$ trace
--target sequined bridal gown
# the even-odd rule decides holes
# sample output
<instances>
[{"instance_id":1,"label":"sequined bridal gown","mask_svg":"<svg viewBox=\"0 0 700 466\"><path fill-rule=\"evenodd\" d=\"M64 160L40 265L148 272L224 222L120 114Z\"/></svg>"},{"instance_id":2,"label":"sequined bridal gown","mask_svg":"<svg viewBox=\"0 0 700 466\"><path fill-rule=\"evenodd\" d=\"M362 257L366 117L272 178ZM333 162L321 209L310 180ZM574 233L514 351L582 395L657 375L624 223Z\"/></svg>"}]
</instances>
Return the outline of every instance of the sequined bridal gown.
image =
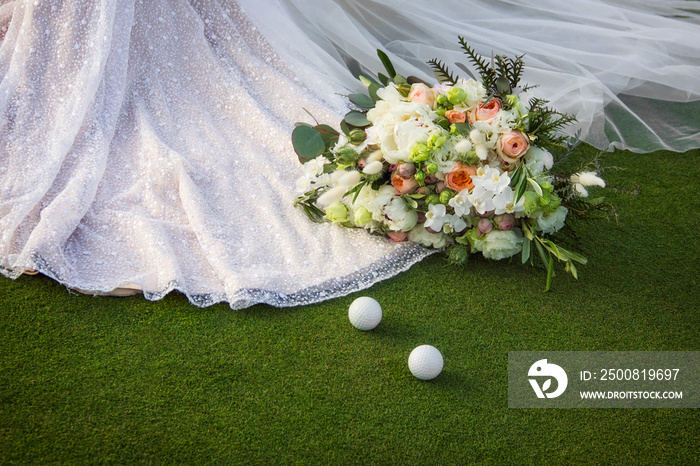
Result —
<instances>
[{"instance_id":1,"label":"sequined bridal gown","mask_svg":"<svg viewBox=\"0 0 700 466\"><path fill-rule=\"evenodd\" d=\"M666 147L681 150L697 146L697 139L671 147L679 139L661 135L669 121L641 122L640 145L627 140L615 124L623 119L639 123L635 110L617 95L627 93L631 100L659 91L658 99L697 101L688 63L697 58L697 25L693 21L675 20L642 11L650 25L628 13L584 19L597 28L592 35L609 44L609 33L623 24L637 36L619 32L620 44L596 54L578 39L563 43L558 36L572 29L565 10L556 19L543 16L552 34L537 41L532 20L544 7L514 5L481 1L465 7L463 2L350 1L114 0L19 0L2 2L0 14L0 272L12 279L33 268L69 287L93 293L108 292L127 286L142 289L146 299L157 299L176 289L199 307L226 300L235 309L258 303L292 307L355 292L407 269L430 253L418 246L391 243L358 231L310 223L300 210L292 208L296 179L302 171L290 144L290 133L296 120L310 121L307 111L321 121L336 122L346 110L342 93L359 86L348 70L359 63L378 71L374 48L386 48L402 72L428 77L424 61L435 56L451 60L456 34L463 34L485 54L495 48L499 53L532 52L530 75L561 110L579 113L584 140L604 148L612 143L642 151ZM656 69L637 78L624 77L632 69L647 69L651 59L661 59L660 66L687 66L672 83ZM651 55L633 68L624 44ZM667 44L643 35L658 26L661 20ZM518 7L522 28L500 27ZM676 48L667 35L683 35L690 45ZM602 111L611 102L623 110L610 117ZM607 56L610 69L595 68Z\"/></svg>"}]
</instances>

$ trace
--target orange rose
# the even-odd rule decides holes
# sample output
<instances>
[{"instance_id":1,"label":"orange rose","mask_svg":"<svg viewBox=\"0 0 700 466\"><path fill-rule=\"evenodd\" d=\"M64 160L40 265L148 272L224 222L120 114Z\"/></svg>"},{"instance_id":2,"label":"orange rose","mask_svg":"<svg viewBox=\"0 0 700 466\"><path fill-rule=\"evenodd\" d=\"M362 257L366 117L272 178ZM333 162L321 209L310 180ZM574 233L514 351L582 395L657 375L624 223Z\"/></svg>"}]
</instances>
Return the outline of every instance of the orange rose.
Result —
<instances>
[{"instance_id":1,"label":"orange rose","mask_svg":"<svg viewBox=\"0 0 700 466\"><path fill-rule=\"evenodd\" d=\"M446 186L456 191L470 190L474 187L472 179L472 176L476 175L476 168L471 165L463 165L458 163L452 171L445 175L445 182Z\"/></svg>"},{"instance_id":2,"label":"orange rose","mask_svg":"<svg viewBox=\"0 0 700 466\"><path fill-rule=\"evenodd\" d=\"M411 193L418 188L418 183L416 179L412 177L408 178L405 178L400 175L398 170L393 172L391 178L391 182L395 189L397 193L401 195L404 194Z\"/></svg>"},{"instance_id":3,"label":"orange rose","mask_svg":"<svg viewBox=\"0 0 700 466\"><path fill-rule=\"evenodd\" d=\"M520 158L529 148L529 139L522 131L512 131L501 135L496 148L498 154L502 160L510 164L516 163Z\"/></svg>"},{"instance_id":4,"label":"orange rose","mask_svg":"<svg viewBox=\"0 0 700 466\"><path fill-rule=\"evenodd\" d=\"M496 98L492 98L486 102L482 102L470 109L467 115L470 123L473 123L477 121L485 121L487 122L493 119L501 109L502 105L500 100Z\"/></svg>"},{"instance_id":5,"label":"orange rose","mask_svg":"<svg viewBox=\"0 0 700 466\"><path fill-rule=\"evenodd\" d=\"M464 123L466 120L466 112L462 112L455 110L447 110L444 117L448 119L450 123Z\"/></svg>"}]
</instances>

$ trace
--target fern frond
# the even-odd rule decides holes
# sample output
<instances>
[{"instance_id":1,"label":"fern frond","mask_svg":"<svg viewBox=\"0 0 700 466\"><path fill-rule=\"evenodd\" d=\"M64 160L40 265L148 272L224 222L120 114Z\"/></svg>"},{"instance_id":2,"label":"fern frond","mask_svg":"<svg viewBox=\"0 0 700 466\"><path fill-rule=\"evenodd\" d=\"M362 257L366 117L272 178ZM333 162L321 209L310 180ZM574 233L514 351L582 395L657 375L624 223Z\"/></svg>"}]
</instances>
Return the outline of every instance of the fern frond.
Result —
<instances>
[{"instance_id":1,"label":"fern frond","mask_svg":"<svg viewBox=\"0 0 700 466\"><path fill-rule=\"evenodd\" d=\"M477 69L482 79L483 85L489 90L495 89L497 76L495 71L486 60L482 57L473 49L468 45L463 37L459 36L459 40L461 47L470 60Z\"/></svg>"},{"instance_id":2,"label":"fern frond","mask_svg":"<svg viewBox=\"0 0 700 466\"><path fill-rule=\"evenodd\" d=\"M455 85L459 79L459 76L453 74L444 63L437 59L432 59L427 62L433 70L437 78L441 82L446 82Z\"/></svg>"}]
</instances>

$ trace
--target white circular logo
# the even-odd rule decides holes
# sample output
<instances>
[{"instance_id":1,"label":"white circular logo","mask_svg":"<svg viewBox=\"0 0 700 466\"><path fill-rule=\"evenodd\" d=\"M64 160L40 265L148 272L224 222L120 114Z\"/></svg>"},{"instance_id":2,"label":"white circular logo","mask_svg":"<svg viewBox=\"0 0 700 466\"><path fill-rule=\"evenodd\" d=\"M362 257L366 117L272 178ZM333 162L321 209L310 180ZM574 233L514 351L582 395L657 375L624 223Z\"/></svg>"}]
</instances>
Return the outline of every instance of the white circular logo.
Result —
<instances>
[{"instance_id":1,"label":"white circular logo","mask_svg":"<svg viewBox=\"0 0 700 466\"><path fill-rule=\"evenodd\" d=\"M541 386L537 379L530 378L529 381L538 398L555 398L561 395L565 390L568 384L568 378L566 373L559 365L547 363L547 359L542 359L533 363L528 372L528 376L531 377L543 378ZM553 378L557 381L556 389L550 392Z\"/></svg>"}]
</instances>

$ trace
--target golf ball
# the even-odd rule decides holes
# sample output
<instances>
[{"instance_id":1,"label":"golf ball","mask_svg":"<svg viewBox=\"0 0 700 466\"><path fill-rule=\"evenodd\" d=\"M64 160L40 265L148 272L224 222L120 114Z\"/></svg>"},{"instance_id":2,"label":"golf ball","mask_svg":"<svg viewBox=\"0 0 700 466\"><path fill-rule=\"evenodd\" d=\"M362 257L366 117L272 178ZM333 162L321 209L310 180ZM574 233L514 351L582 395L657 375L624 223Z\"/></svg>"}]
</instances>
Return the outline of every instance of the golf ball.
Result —
<instances>
[{"instance_id":1,"label":"golf ball","mask_svg":"<svg viewBox=\"0 0 700 466\"><path fill-rule=\"evenodd\" d=\"M365 331L374 329L382 321L382 309L379 303L374 299L370 297L360 297L353 301L349 308L348 316L352 325L358 329Z\"/></svg>"},{"instance_id":2,"label":"golf ball","mask_svg":"<svg viewBox=\"0 0 700 466\"><path fill-rule=\"evenodd\" d=\"M429 380L433 379L439 375L443 368L443 358L441 352L436 348L430 345L421 345L414 349L410 354L408 360L408 366L412 374L417 378L423 380Z\"/></svg>"}]
</instances>

